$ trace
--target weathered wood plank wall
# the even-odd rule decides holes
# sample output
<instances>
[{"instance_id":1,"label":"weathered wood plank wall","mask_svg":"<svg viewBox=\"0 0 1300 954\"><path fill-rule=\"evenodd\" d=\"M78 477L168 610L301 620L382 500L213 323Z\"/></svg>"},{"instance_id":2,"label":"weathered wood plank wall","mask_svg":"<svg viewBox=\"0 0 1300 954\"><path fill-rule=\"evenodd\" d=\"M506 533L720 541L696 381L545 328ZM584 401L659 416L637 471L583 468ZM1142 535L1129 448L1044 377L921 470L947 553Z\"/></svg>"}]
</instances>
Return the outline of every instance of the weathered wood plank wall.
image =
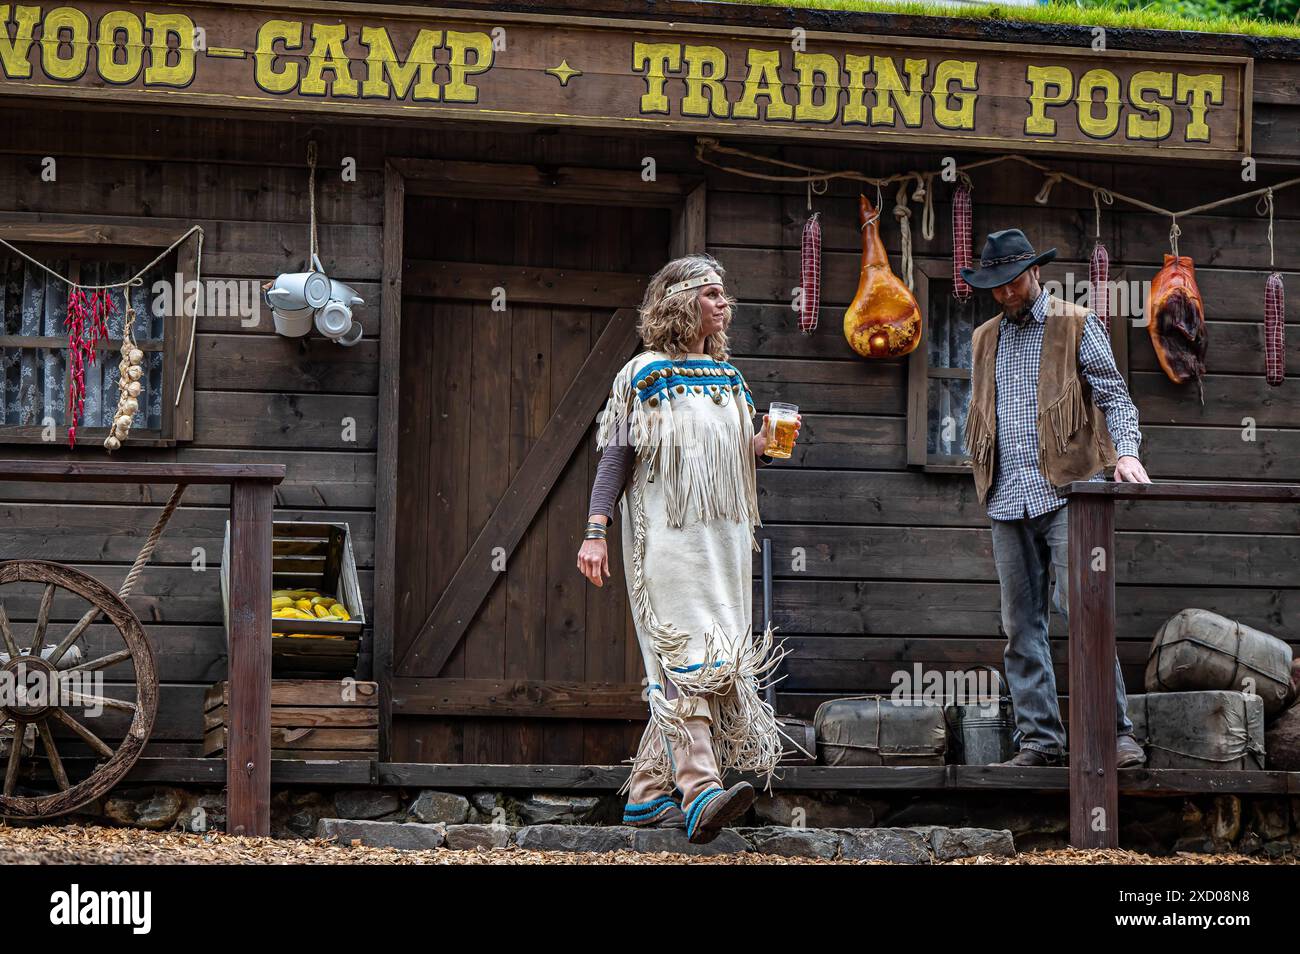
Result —
<instances>
[{"instance_id":1,"label":"weathered wood plank wall","mask_svg":"<svg viewBox=\"0 0 1300 954\"><path fill-rule=\"evenodd\" d=\"M313 136L321 147L320 236L325 266L364 295L365 342L348 351L318 339L288 340L224 317L200 320L196 358L195 442L149 459L283 461L289 474L277 493L277 518L342 520L351 524L368 614L372 609L383 159L390 155L638 169L652 155L660 171L708 175L708 249L722 259L743 305L732 331L736 354L761 406L779 397L800 403L807 423L795 459L761 475L763 515L777 552L776 617L793 650L783 708L804 714L829 695L887 689L899 664L1000 661L997 588L986 525L968 477L909 472L905 462L906 369L899 363L866 363L847 353L838 322L856 286L859 248L852 187L840 184L819 200L826 245L821 326L812 338L798 334L788 303L797 275L804 191L701 169L686 138L647 139L324 124L315 127L198 116L116 115L10 105L0 117L24 136L0 143L0 221L108 222L141 219L183 230L197 220L206 227L204 274L213 278L260 279L305 265L307 238L306 141ZM1182 252L1195 256L1212 326L1205 407L1159 375L1143 328L1130 329L1131 387L1142 415L1146 464L1155 478L1300 481L1300 384L1268 389L1260 365L1263 277L1268 273L1263 223L1249 201L1183 224ZM1119 645L1130 687L1138 687L1146 643L1161 620L1184 605L1203 605L1300 642L1300 514L1266 508L1233 511L1169 504L1120 509ZM219 489L195 488L130 602L146 622L164 684L153 754L197 754L203 687L226 676L217 568L226 499ZM79 565L114 586L120 583L169 488L0 485L0 556L34 555ZM1093 215L1090 195L1060 184L1046 207L1032 200L1042 181L1016 167L976 173L975 234L1017 224L1040 246L1061 250L1046 276L1086 275ZM1062 168L1167 205L1184 206L1245 189L1235 166L1208 168L1061 162ZM1114 278L1148 279L1166 248L1167 222L1116 206L1102 217ZM936 165L935 154L787 147L786 158L877 173ZM1281 162L1292 157L1300 113L1272 80L1256 112L1257 140ZM1300 190L1277 194L1277 268L1300 272ZM947 190L939 189L934 241L921 238L913 205L915 255L945 261L949 253ZM0 451L14 457L95 456L97 448L12 447ZM1288 334L1291 368L1300 371L1300 327L1293 307ZM357 180L344 184L335 170L344 157L356 158ZM40 182L40 159L58 158L58 181ZM1054 620L1060 684L1064 686L1064 628ZM807 571L788 571L794 546L807 549ZM208 552L207 573L190 566L195 546ZM366 633L360 675L370 676L371 634ZM1247 415L1259 426L1255 442L1240 438ZM896 264L899 232L888 225L884 233ZM560 660L558 672L580 673L582 661ZM19 602L9 612L22 621L36 610ZM1283 179L1285 169L1264 167L1261 181ZM71 620L76 608L55 606L56 619ZM356 441L343 439L348 417L356 424ZM609 753L591 726L592 750Z\"/></svg>"}]
</instances>

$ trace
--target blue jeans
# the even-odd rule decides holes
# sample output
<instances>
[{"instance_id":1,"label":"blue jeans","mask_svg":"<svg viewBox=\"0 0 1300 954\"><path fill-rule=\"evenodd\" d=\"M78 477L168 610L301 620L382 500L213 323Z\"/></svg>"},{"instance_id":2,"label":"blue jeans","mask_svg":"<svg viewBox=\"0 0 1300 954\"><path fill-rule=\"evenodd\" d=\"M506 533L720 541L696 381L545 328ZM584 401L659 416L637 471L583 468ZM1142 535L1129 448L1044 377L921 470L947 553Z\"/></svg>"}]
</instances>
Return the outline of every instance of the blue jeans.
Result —
<instances>
[{"instance_id":1,"label":"blue jeans","mask_svg":"<svg viewBox=\"0 0 1300 954\"><path fill-rule=\"evenodd\" d=\"M1060 715L1048 633L1049 611L1048 601L1049 569L1055 568L1054 604L1068 624L1068 505L1036 517L1007 521L991 519L993 551L1000 584L1002 630L1008 641L1004 651L1004 663L1017 725L1012 737L1017 746L1059 756L1066 750L1066 736ZM1115 671L1117 717L1117 736L1133 734L1134 728L1126 713L1126 693L1119 661L1116 656Z\"/></svg>"}]
</instances>

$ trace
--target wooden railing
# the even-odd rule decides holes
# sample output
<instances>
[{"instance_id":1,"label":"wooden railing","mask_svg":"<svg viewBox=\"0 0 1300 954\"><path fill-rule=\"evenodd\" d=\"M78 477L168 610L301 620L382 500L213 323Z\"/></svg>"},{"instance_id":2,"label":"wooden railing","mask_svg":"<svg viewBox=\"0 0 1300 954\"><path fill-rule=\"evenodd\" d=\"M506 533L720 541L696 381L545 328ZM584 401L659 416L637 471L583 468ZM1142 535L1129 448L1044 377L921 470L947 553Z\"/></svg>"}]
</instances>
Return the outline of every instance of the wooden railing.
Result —
<instances>
[{"instance_id":1,"label":"wooden railing","mask_svg":"<svg viewBox=\"0 0 1300 954\"><path fill-rule=\"evenodd\" d=\"M231 544L228 666L231 689L226 752L227 794L227 832L237 835L270 835L270 738L272 519L274 487L285 478L284 465L198 464L0 460L0 481L36 481L44 483L109 483L230 485ZM220 598L214 581L214 599Z\"/></svg>"},{"instance_id":2,"label":"wooden railing","mask_svg":"<svg viewBox=\"0 0 1300 954\"><path fill-rule=\"evenodd\" d=\"M1074 847L1114 848L1118 846L1118 781L1116 772L1115 643L1115 590L1114 505L1117 500L1165 501L1169 500L1229 503L1300 503L1300 485L1259 484L1169 483L1146 484L1087 481L1075 482L1058 492L1068 499L1069 567L1068 613L1069 623L1069 735L1070 841Z\"/></svg>"}]
</instances>

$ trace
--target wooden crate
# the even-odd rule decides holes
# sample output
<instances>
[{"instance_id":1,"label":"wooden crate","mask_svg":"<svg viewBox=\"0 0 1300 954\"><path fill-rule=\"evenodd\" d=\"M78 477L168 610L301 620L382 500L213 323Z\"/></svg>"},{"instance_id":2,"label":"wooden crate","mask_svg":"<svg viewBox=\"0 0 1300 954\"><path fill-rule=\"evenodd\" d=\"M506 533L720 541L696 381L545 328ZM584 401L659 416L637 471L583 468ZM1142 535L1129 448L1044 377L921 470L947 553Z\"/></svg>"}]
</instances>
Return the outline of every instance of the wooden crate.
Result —
<instances>
[{"instance_id":1,"label":"wooden crate","mask_svg":"<svg viewBox=\"0 0 1300 954\"><path fill-rule=\"evenodd\" d=\"M274 679L271 690L271 758L307 760L375 760L378 755L378 683L349 680L318 680ZM229 681L222 681L210 687L205 694L203 754L208 756L222 755L226 745L226 725L229 702Z\"/></svg>"},{"instance_id":2,"label":"wooden crate","mask_svg":"<svg viewBox=\"0 0 1300 954\"><path fill-rule=\"evenodd\" d=\"M365 617L348 524L299 521L278 521L273 523L273 589L314 589L339 601L351 616L351 620L300 620L272 618L272 676L343 676L355 673ZM227 521L221 573L223 604L228 627L228 576L230 529Z\"/></svg>"}]
</instances>

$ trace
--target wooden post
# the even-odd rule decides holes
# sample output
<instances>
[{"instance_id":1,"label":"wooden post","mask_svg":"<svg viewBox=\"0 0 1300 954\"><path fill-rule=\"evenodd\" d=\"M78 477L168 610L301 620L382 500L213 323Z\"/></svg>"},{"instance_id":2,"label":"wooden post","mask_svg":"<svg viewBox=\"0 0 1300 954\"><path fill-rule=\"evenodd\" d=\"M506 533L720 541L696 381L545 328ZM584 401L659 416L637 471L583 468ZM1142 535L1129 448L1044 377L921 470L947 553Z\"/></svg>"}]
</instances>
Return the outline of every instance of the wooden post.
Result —
<instances>
[{"instance_id":1,"label":"wooden post","mask_svg":"<svg viewBox=\"0 0 1300 954\"><path fill-rule=\"evenodd\" d=\"M270 835L270 733L272 530L273 485L264 482L236 481L231 485L231 555L229 609L229 677L231 698L228 717L227 762L227 832L238 835L261 836Z\"/></svg>"},{"instance_id":2,"label":"wooden post","mask_svg":"<svg viewBox=\"0 0 1300 954\"><path fill-rule=\"evenodd\" d=\"M1115 599L1114 499L1107 496L1075 495L1068 504L1069 716L1070 845L1079 848L1118 848L1118 792L1116 768Z\"/></svg>"}]
</instances>

